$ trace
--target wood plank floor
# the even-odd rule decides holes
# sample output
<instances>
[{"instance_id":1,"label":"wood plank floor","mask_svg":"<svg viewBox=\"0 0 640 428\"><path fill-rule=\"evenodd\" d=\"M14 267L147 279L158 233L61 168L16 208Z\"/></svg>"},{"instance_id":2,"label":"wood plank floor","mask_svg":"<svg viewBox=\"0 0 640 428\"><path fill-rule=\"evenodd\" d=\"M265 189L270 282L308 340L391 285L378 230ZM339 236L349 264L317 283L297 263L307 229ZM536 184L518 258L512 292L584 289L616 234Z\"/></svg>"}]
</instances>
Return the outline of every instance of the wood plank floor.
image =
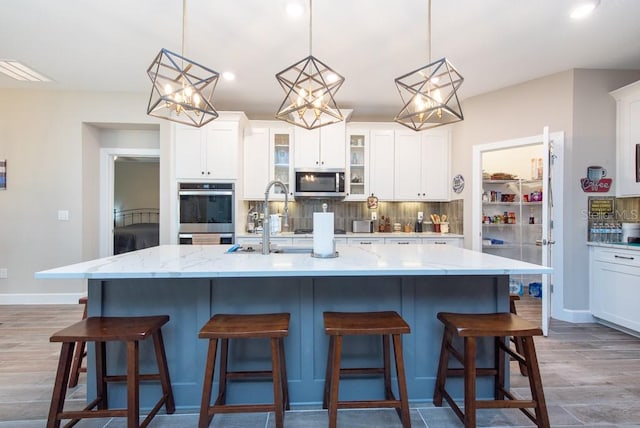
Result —
<instances>
[{"instance_id":1,"label":"wood plank floor","mask_svg":"<svg viewBox=\"0 0 640 428\"><path fill-rule=\"evenodd\" d=\"M573 324L552 320L549 337L536 340L547 402L553 427L640 427L640 339L597 324ZM22 306L0 306L0 428L32 428L45 426L60 345L49 343L49 336L54 332L80 319L83 309L78 305L56 305ZM400 427L397 415L391 410L340 410L339 415L339 427ZM462 427L450 408L436 408L426 403L411 408L412 427ZM478 413L478 427L527 427L533 425L517 410L483 410ZM274 427L273 415L265 414L223 415L215 417L211 427ZM326 411L316 408L287 411L285 426L299 428L327 427ZM154 420L150 427L197 427L197 414L164 415L160 414ZM524 317L538 321L540 316L539 301L526 296L518 304L519 313ZM85 401L85 375L81 374L79 385L69 392L71 406L80 407ZM108 420L82 420L77 427L125 427L124 419ZM514 364L511 377L512 389L518 395L527 396L527 385Z\"/></svg>"}]
</instances>

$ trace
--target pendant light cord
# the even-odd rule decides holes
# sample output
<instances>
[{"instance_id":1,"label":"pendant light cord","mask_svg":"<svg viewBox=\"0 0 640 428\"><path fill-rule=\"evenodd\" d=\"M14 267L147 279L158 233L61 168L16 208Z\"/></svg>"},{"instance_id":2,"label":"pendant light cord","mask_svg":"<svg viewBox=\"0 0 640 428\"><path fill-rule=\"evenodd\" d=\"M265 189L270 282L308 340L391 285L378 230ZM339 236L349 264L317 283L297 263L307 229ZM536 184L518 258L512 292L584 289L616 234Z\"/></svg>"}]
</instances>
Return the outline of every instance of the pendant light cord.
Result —
<instances>
[{"instance_id":1,"label":"pendant light cord","mask_svg":"<svg viewBox=\"0 0 640 428\"><path fill-rule=\"evenodd\" d=\"M186 15L186 0L182 0L182 34L181 55L184 56L185 54L185 35Z\"/></svg>"},{"instance_id":2,"label":"pendant light cord","mask_svg":"<svg viewBox=\"0 0 640 428\"><path fill-rule=\"evenodd\" d=\"M427 0L427 55L428 63L431 63L431 0Z\"/></svg>"},{"instance_id":3,"label":"pendant light cord","mask_svg":"<svg viewBox=\"0 0 640 428\"><path fill-rule=\"evenodd\" d=\"M309 0L309 55L312 56L312 36L313 28L312 23L313 5L312 7L313 0Z\"/></svg>"}]
</instances>

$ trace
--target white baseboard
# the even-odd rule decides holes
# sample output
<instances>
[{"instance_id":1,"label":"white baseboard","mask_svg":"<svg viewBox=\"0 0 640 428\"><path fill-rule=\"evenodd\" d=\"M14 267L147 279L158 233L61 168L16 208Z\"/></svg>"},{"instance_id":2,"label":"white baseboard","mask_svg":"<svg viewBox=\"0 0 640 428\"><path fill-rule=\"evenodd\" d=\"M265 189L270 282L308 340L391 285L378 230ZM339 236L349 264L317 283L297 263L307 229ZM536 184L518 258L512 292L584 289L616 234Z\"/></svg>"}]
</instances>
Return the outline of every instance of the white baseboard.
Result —
<instances>
[{"instance_id":1,"label":"white baseboard","mask_svg":"<svg viewBox=\"0 0 640 428\"><path fill-rule=\"evenodd\" d=\"M552 318L557 319L563 321L574 323L593 323L597 320L594 318L589 310L571 310L564 308L558 312L553 314Z\"/></svg>"},{"instance_id":2,"label":"white baseboard","mask_svg":"<svg viewBox=\"0 0 640 428\"><path fill-rule=\"evenodd\" d=\"M34 293L32 294L0 294L0 305L32 305L55 304L77 304L79 299L87 294L81 293Z\"/></svg>"}]
</instances>

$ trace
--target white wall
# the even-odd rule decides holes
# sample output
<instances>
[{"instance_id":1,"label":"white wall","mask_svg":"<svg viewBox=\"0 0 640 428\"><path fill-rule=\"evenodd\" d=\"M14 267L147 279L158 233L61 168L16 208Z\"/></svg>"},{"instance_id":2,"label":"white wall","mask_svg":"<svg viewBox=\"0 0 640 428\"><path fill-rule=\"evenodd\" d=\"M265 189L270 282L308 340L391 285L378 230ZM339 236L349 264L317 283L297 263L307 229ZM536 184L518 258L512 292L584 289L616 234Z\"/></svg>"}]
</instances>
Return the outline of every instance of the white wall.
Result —
<instances>
[{"instance_id":1,"label":"white wall","mask_svg":"<svg viewBox=\"0 0 640 428\"><path fill-rule=\"evenodd\" d=\"M614 162L615 122L615 104L608 92L640 78L640 71L584 70L571 70L527 82L487 94L468 99L462 104L465 120L453 125L453 151L452 174L460 173L472 180L472 149L474 145L540 135L544 126L549 126L550 132L561 131L565 132L564 177L564 279L564 312L570 317L572 312L588 313L588 280L586 234L586 220L582 221L582 211L586 206L587 195L579 189L579 178L583 176L588 165L595 162L612 171ZM464 231L471 231L471 208L472 199L471 190L473 186L468 185L462 193L465 205ZM471 248L471 237L466 233L465 246Z\"/></svg>"},{"instance_id":2,"label":"white wall","mask_svg":"<svg viewBox=\"0 0 640 428\"><path fill-rule=\"evenodd\" d=\"M159 208L159 162L121 161L116 161L115 166L114 195L114 209L121 210L149 208Z\"/></svg>"},{"instance_id":3,"label":"white wall","mask_svg":"<svg viewBox=\"0 0 640 428\"><path fill-rule=\"evenodd\" d=\"M8 279L0 279L0 304L32 302L42 303L75 302L79 294L85 293L85 282L80 280L34 280L34 272L82 261L97 256L98 183L100 131L89 124L158 124L159 120L146 116L147 94L141 94L0 90L0 157L8 162L7 190L0 192L0 268L8 268ZM168 177L168 144L170 131L167 125L160 123L161 177ZM57 210L69 210L69 221L57 221ZM161 242L169 236L168 225L161 224ZM160 204L168 204L168 196L162 195ZM168 178L161 183L162 188L169 187Z\"/></svg>"}]
</instances>

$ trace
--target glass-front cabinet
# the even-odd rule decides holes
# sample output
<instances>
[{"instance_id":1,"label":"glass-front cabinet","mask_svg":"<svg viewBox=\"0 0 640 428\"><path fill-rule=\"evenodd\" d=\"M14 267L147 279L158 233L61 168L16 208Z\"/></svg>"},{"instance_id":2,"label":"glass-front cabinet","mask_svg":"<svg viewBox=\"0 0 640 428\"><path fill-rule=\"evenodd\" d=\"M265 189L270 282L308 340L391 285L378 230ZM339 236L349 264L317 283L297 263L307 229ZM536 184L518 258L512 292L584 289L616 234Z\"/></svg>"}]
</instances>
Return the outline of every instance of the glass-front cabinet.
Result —
<instances>
[{"instance_id":1,"label":"glass-front cabinet","mask_svg":"<svg viewBox=\"0 0 640 428\"><path fill-rule=\"evenodd\" d=\"M369 132L365 130L358 130L355 129L347 131L347 159L348 169L347 174L349 186L348 195L346 199L351 200L365 200L368 195L368 178Z\"/></svg>"},{"instance_id":2,"label":"glass-front cabinet","mask_svg":"<svg viewBox=\"0 0 640 428\"><path fill-rule=\"evenodd\" d=\"M284 183L289 190L290 195L293 191L291 187L292 182L291 178L292 142L292 134L291 130L283 129L275 130L271 129L270 136L272 144L271 164L272 172L271 177ZM274 186L273 194L282 194L284 193L280 186Z\"/></svg>"}]
</instances>

